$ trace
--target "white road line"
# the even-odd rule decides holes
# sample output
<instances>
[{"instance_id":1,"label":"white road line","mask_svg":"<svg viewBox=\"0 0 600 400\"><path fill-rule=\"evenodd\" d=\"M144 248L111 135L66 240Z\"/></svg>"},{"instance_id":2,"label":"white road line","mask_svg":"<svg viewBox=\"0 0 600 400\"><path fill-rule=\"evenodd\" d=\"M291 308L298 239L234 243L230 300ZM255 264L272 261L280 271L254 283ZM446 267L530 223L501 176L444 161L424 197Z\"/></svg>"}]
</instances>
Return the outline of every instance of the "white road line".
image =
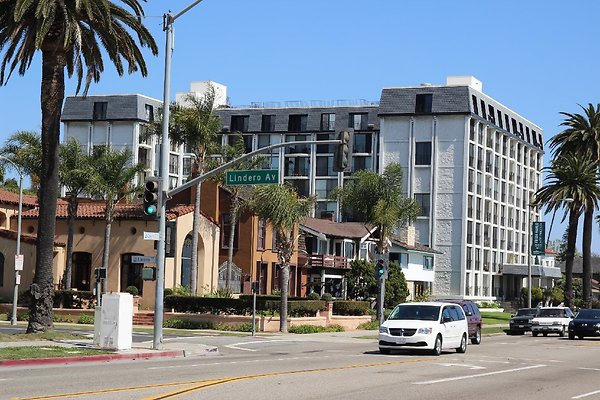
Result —
<instances>
[{"instance_id":1,"label":"white road line","mask_svg":"<svg viewBox=\"0 0 600 400\"><path fill-rule=\"evenodd\" d=\"M431 384L461 380L489 376L507 373L514 372L542 367L546 367L547 365L540 364L519 368L510 369L484 373L472 375L461 376L449 378L433 380L421 382L413 382L413 384L420 385Z\"/></svg>"},{"instance_id":2,"label":"white road line","mask_svg":"<svg viewBox=\"0 0 600 400\"><path fill-rule=\"evenodd\" d=\"M477 362L490 363L494 363L507 364L511 363L509 361L505 361L489 360L477 360Z\"/></svg>"},{"instance_id":3,"label":"white road line","mask_svg":"<svg viewBox=\"0 0 600 400\"><path fill-rule=\"evenodd\" d=\"M600 371L600 368L592 368L584 367L580 367L577 369L585 370Z\"/></svg>"},{"instance_id":4,"label":"white road line","mask_svg":"<svg viewBox=\"0 0 600 400\"><path fill-rule=\"evenodd\" d=\"M600 390L598 390L591 392L587 393L572 397L571 399L578 399L590 396L596 394L600 393Z\"/></svg>"},{"instance_id":5,"label":"white road line","mask_svg":"<svg viewBox=\"0 0 600 400\"><path fill-rule=\"evenodd\" d=\"M204 364L182 365L176 365L156 367L148 367L147 370L173 369L177 368L200 367L219 365L244 364L248 363L265 362L265 359L257 359L253 360L233 361L213 362ZM279 361L299 360L304 359L313 359L316 357L290 357L286 358L269 359L268 362ZM327 355L319 355L318 357L319 359L332 357Z\"/></svg>"},{"instance_id":6,"label":"white road line","mask_svg":"<svg viewBox=\"0 0 600 400\"><path fill-rule=\"evenodd\" d=\"M254 352L258 351L257 349L253 349L238 347L234 345L227 345L223 347L226 347L231 349L235 349L238 350Z\"/></svg>"},{"instance_id":7,"label":"white road line","mask_svg":"<svg viewBox=\"0 0 600 400\"><path fill-rule=\"evenodd\" d=\"M486 369L486 367L479 366L475 365L464 364L456 363L435 363L438 365L450 367L453 366L457 366L466 368L471 369Z\"/></svg>"},{"instance_id":8,"label":"white road line","mask_svg":"<svg viewBox=\"0 0 600 400\"><path fill-rule=\"evenodd\" d=\"M259 344L273 342L293 342L293 340L284 340L274 339L272 340L268 340L252 341L236 343L223 346L225 347L233 349L245 351L249 351L253 352L258 351L257 349L253 349L241 347L238 346L242 346L252 344Z\"/></svg>"}]
</instances>

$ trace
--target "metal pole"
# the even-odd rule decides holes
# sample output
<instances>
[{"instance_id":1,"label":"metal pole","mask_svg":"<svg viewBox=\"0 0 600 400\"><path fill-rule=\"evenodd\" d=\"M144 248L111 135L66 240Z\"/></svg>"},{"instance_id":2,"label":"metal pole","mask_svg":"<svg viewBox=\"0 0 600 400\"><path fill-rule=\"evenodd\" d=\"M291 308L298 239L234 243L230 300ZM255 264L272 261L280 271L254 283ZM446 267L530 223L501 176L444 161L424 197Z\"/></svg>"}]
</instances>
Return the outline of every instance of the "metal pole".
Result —
<instances>
[{"instance_id":1,"label":"metal pole","mask_svg":"<svg viewBox=\"0 0 600 400\"><path fill-rule=\"evenodd\" d=\"M252 323L252 336L255 336L256 334L256 301L257 297L256 290L254 290L253 293L253 304Z\"/></svg>"},{"instance_id":2,"label":"metal pole","mask_svg":"<svg viewBox=\"0 0 600 400\"><path fill-rule=\"evenodd\" d=\"M379 287L377 305L377 313L379 325L381 325L384 321L384 309L385 287L385 279L386 278L382 277L378 279L378 281Z\"/></svg>"},{"instance_id":3,"label":"metal pole","mask_svg":"<svg viewBox=\"0 0 600 400\"><path fill-rule=\"evenodd\" d=\"M18 209L17 236L16 252L16 256L20 255L21 228L22 215L22 200L23 192L22 188L23 180L23 175L21 171L17 169L17 171L19 174L19 186ZM17 325L17 315L18 293L20 278L19 272L16 269L16 257L15 258L15 283L14 287L13 300L11 321L11 325ZM16 169L16 165L9 160L4 158L13 164Z\"/></svg>"}]
</instances>

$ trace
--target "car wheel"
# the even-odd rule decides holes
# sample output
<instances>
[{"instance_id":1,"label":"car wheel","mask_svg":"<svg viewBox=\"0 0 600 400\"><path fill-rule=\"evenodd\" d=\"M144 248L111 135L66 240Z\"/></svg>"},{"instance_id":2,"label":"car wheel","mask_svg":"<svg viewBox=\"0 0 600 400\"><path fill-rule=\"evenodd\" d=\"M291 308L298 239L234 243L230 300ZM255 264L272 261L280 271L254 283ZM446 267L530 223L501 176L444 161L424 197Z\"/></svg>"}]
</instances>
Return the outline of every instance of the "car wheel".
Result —
<instances>
[{"instance_id":1,"label":"car wheel","mask_svg":"<svg viewBox=\"0 0 600 400\"><path fill-rule=\"evenodd\" d=\"M565 327L563 326L561 331L559 332L559 336L562 337L564 337L566 333Z\"/></svg>"},{"instance_id":2,"label":"car wheel","mask_svg":"<svg viewBox=\"0 0 600 400\"><path fill-rule=\"evenodd\" d=\"M461 340L460 347L456 348L456 352L459 353L465 353L467 349L467 335L465 334L463 334L463 336Z\"/></svg>"},{"instance_id":3,"label":"car wheel","mask_svg":"<svg viewBox=\"0 0 600 400\"><path fill-rule=\"evenodd\" d=\"M379 352L382 354L387 355L391 353L391 350L389 349L383 348L379 348Z\"/></svg>"},{"instance_id":4,"label":"car wheel","mask_svg":"<svg viewBox=\"0 0 600 400\"><path fill-rule=\"evenodd\" d=\"M543 334L544 337L547 337L548 335L547 331L546 333L545 331Z\"/></svg>"},{"instance_id":5,"label":"car wheel","mask_svg":"<svg viewBox=\"0 0 600 400\"><path fill-rule=\"evenodd\" d=\"M568 336L569 340L574 340L575 338L575 334L571 332L569 332Z\"/></svg>"},{"instance_id":6,"label":"car wheel","mask_svg":"<svg viewBox=\"0 0 600 400\"><path fill-rule=\"evenodd\" d=\"M578 337L580 340L584 339L584 335L578 335Z\"/></svg>"},{"instance_id":7,"label":"car wheel","mask_svg":"<svg viewBox=\"0 0 600 400\"><path fill-rule=\"evenodd\" d=\"M477 345L481 343L481 328L479 327L478 326L475 333L475 337L471 339L472 344L477 344Z\"/></svg>"},{"instance_id":8,"label":"car wheel","mask_svg":"<svg viewBox=\"0 0 600 400\"><path fill-rule=\"evenodd\" d=\"M538 336L538 332L532 332L532 336L535 337L537 337Z\"/></svg>"},{"instance_id":9,"label":"car wheel","mask_svg":"<svg viewBox=\"0 0 600 400\"><path fill-rule=\"evenodd\" d=\"M437 356L441 355L442 349L442 339L441 335L438 335L436 338L432 352L433 355Z\"/></svg>"}]
</instances>

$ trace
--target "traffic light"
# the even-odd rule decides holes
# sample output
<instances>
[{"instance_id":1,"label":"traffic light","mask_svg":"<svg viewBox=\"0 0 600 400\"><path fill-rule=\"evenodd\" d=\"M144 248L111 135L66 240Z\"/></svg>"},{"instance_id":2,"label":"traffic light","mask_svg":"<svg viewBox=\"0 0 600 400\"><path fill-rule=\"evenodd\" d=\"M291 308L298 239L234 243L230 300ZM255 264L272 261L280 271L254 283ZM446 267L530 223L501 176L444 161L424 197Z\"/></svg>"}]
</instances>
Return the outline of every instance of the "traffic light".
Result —
<instances>
[{"instance_id":1,"label":"traffic light","mask_svg":"<svg viewBox=\"0 0 600 400\"><path fill-rule=\"evenodd\" d=\"M375 273L377 278L379 279L383 278L387 278L387 267L384 259L377 259L376 263L375 264Z\"/></svg>"},{"instance_id":2,"label":"traffic light","mask_svg":"<svg viewBox=\"0 0 600 400\"><path fill-rule=\"evenodd\" d=\"M351 148L352 130L345 130L338 133L338 139L341 143L337 145L334 157L335 164L334 165L334 170L338 172L342 172L348 169L349 165L350 155L351 151L350 146Z\"/></svg>"},{"instance_id":3,"label":"traffic light","mask_svg":"<svg viewBox=\"0 0 600 400\"><path fill-rule=\"evenodd\" d=\"M153 219L158 218L160 214L161 204L160 179L156 177L148 177L145 182L143 200L143 212L146 217Z\"/></svg>"}]
</instances>

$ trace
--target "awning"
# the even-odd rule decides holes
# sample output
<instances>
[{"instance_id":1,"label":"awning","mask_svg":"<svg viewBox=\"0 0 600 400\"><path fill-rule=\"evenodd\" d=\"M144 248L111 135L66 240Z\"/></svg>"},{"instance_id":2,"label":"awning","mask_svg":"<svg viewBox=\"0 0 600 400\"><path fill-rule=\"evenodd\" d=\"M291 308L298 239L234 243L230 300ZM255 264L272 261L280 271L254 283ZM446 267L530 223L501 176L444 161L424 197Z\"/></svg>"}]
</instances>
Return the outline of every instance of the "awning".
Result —
<instances>
[{"instance_id":1,"label":"awning","mask_svg":"<svg viewBox=\"0 0 600 400\"><path fill-rule=\"evenodd\" d=\"M559 268L555 267L544 266L536 265L531 265L531 275L537 277L561 278L561 272ZM507 275L528 276L528 265L512 264L505 264L502 268L502 274Z\"/></svg>"}]
</instances>

